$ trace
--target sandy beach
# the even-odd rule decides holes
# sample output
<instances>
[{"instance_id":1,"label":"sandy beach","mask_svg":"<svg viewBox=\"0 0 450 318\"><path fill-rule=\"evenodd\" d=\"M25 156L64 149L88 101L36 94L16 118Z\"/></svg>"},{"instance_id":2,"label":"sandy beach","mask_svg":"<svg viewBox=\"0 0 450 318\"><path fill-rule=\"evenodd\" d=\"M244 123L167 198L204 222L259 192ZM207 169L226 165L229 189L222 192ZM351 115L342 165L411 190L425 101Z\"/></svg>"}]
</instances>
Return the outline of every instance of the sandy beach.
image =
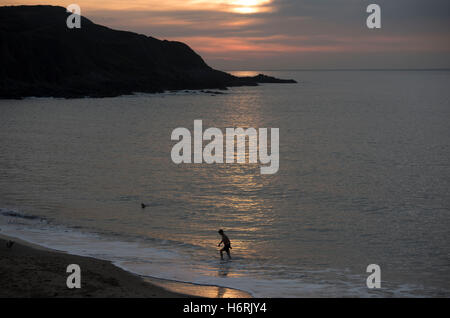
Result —
<instances>
[{"instance_id":1,"label":"sandy beach","mask_svg":"<svg viewBox=\"0 0 450 318\"><path fill-rule=\"evenodd\" d=\"M51 250L12 238L15 242L12 248L7 248L6 243L9 238L5 236L0 236L0 297L126 297L145 297L168 298L189 297L188 295L172 292L144 281L141 277L134 275L115 266L110 262L87 257L77 256ZM67 274L66 269L69 264L78 264L81 269L81 289L69 289L66 285Z\"/></svg>"},{"instance_id":2,"label":"sandy beach","mask_svg":"<svg viewBox=\"0 0 450 318\"><path fill-rule=\"evenodd\" d=\"M73 255L39 246L16 238L0 235L0 298L47 297L80 298L86 297L99 298L186 298L197 297L220 298L251 298L250 294L238 290L216 286L206 286L139 276L126 271L108 261L87 257ZM67 278L70 274L65 272L68 264L78 264L81 269L81 289L69 289L66 285ZM6 243L10 240L14 241L13 247L8 248Z\"/></svg>"}]
</instances>

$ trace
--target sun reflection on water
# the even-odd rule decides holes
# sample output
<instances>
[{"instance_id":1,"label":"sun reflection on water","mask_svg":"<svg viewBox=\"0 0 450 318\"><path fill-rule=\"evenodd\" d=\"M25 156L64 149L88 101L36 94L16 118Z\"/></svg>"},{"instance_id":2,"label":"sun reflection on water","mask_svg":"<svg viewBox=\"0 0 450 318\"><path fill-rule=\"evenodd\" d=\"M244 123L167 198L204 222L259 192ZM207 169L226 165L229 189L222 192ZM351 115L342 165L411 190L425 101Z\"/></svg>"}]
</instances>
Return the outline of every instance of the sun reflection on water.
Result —
<instances>
[{"instance_id":1,"label":"sun reflection on water","mask_svg":"<svg viewBox=\"0 0 450 318\"><path fill-rule=\"evenodd\" d=\"M170 291L187 295L194 296L210 298L253 298L250 294L239 290L217 286L213 286L201 285L165 280L153 278L146 278L145 280L150 283L158 286Z\"/></svg>"}]
</instances>

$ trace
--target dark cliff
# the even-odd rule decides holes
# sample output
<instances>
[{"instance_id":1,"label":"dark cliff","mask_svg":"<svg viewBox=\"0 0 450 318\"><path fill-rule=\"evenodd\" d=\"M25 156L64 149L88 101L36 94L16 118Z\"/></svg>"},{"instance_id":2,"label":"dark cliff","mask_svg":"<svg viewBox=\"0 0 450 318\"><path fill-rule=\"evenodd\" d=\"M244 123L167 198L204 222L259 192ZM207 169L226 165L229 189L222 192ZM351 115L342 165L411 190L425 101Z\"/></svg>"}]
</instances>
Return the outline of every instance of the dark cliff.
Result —
<instances>
[{"instance_id":1,"label":"dark cliff","mask_svg":"<svg viewBox=\"0 0 450 318\"><path fill-rule=\"evenodd\" d=\"M16 98L30 96L76 97L85 96L97 97L114 96L136 92L160 92L165 90L223 88L231 86L256 85L260 82L269 83L291 83L296 82L291 80L279 80L271 77L261 76L240 78L211 68L204 62L202 58L186 45L180 42L164 41L136 33L114 30L94 23L82 16L81 29L70 29L65 25L68 14L65 8L52 6L10 6L0 8L0 98Z\"/></svg>"}]
</instances>

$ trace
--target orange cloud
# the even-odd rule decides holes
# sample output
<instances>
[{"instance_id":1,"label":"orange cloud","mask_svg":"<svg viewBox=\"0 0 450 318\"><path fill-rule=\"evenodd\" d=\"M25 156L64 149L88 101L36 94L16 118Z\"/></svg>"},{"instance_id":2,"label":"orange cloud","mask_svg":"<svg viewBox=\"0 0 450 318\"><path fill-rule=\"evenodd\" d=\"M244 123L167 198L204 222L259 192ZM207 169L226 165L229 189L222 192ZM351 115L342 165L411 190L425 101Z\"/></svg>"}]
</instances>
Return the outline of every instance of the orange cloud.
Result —
<instances>
[{"instance_id":1,"label":"orange cloud","mask_svg":"<svg viewBox=\"0 0 450 318\"><path fill-rule=\"evenodd\" d=\"M128 1L118 0L101 1L83 0L77 0L76 3L84 10L114 10L118 11L131 10L171 11L216 11L231 12L243 14L254 14L273 11L274 7L271 6L272 0L163 0L132 0ZM37 0L12 0L3 2L2 5L21 5L42 4L42 1ZM44 4L53 5L57 5L66 7L70 2L58 0L46 0Z\"/></svg>"},{"instance_id":2,"label":"orange cloud","mask_svg":"<svg viewBox=\"0 0 450 318\"><path fill-rule=\"evenodd\" d=\"M317 52L374 52L381 51L385 52L406 51L429 51L437 49L430 45L438 40L424 37L391 37L376 36L369 39L350 37L338 37L318 36L314 37L302 36L293 36L275 35L277 36L257 37L226 37L222 38L212 37L185 37L177 39L189 44L200 52L213 53L232 52L249 52L262 54L267 53Z\"/></svg>"}]
</instances>

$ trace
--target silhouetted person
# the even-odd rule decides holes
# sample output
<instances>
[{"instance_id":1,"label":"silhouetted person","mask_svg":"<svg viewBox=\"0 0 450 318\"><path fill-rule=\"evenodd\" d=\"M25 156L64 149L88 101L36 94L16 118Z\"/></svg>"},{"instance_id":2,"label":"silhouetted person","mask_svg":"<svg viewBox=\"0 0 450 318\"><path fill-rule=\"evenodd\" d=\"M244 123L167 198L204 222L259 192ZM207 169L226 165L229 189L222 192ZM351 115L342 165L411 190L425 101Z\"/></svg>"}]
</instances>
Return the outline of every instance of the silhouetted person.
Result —
<instances>
[{"instance_id":1,"label":"silhouetted person","mask_svg":"<svg viewBox=\"0 0 450 318\"><path fill-rule=\"evenodd\" d=\"M229 259L231 259L230 250L231 249L232 249L230 240L229 239L224 233L224 232L221 228L218 232L222 237L222 239L220 243L217 245L220 246L223 242L224 246L220 251L220 255L222 260L223 260L223 252L224 250L227 254Z\"/></svg>"},{"instance_id":2,"label":"silhouetted person","mask_svg":"<svg viewBox=\"0 0 450 318\"><path fill-rule=\"evenodd\" d=\"M148 206L143 203L141 203L142 210L143 209L147 207Z\"/></svg>"}]
</instances>

